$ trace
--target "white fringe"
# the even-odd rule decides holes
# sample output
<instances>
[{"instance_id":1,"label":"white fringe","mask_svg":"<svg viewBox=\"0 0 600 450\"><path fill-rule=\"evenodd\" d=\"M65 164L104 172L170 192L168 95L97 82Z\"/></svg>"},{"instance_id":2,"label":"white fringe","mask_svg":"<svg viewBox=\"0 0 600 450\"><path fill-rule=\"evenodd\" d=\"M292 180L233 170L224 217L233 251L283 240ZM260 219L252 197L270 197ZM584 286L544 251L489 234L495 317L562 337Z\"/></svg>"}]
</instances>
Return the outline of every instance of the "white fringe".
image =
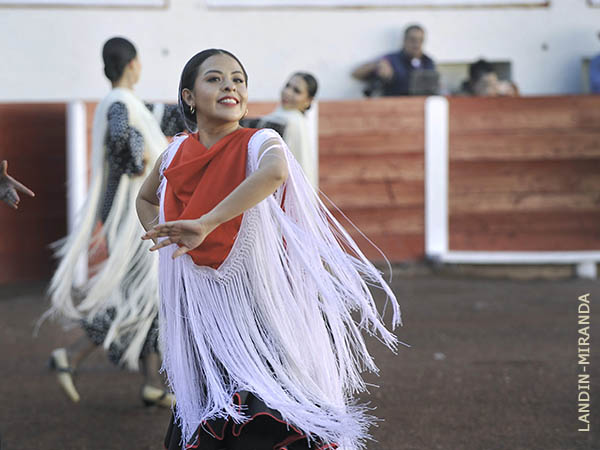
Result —
<instances>
[{"instance_id":1,"label":"white fringe","mask_svg":"<svg viewBox=\"0 0 600 450\"><path fill-rule=\"evenodd\" d=\"M126 335L131 340L120 362L132 370L137 370L139 357L147 334L158 311L158 258L149 252L150 242L139 239L144 231L139 222L135 209L136 196L145 178L152 169L152 163L168 145L155 117L133 93L126 89L117 88L112 90L109 94L96 108L93 127L92 146L92 179L86 202L77 225L71 234L55 244L56 256L61 260L48 288L52 306L41 318L56 317L68 324L106 314L109 308L115 308L115 317L103 344L106 349ZM143 174L133 177L126 175L122 176L108 217L96 242L93 241L92 233L98 220L105 191L105 182L108 170L105 143L108 107L116 101L124 103L127 107L130 124L140 131L144 139L146 156L148 163ZM97 273L81 288L85 298L79 301L73 298L72 291L77 260L91 248L90 254L97 248L101 237L105 237L108 247L108 258L97 269Z\"/></svg>"},{"instance_id":2,"label":"white fringe","mask_svg":"<svg viewBox=\"0 0 600 450\"><path fill-rule=\"evenodd\" d=\"M247 175L257 169L257 150L265 139L276 137L285 151L289 168L289 179L276 193L244 213L238 236L228 257L218 269L195 265L188 254L172 261L173 245L160 249L161 335L164 350L163 366L177 399L176 417L183 431L183 444L189 440L200 423L213 418L231 416L237 423L247 418L233 406L232 397L239 390L251 391L311 438L339 444L341 450L364 449L369 427L376 419L367 413L368 407L354 403L354 394L367 389L360 373L365 370L378 371L361 335L361 329L376 336L395 352L398 340L385 326L367 285L376 286L385 292L393 310L392 326L401 325L400 310L394 294L375 267L367 260L347 233L319 199L286 146L273 130L260 130L250 140ZM168 166L184 137L172 142L163 160L162 170ZM163 177L159 191L161 202L160 222L164 222L164 195L167 182ZM285 185L284 211L280 206ZM346 245L353 253L347 254L341 246ZM359 321L353 319L352 312L358 313Z\"/></svg>"}]
</instances>

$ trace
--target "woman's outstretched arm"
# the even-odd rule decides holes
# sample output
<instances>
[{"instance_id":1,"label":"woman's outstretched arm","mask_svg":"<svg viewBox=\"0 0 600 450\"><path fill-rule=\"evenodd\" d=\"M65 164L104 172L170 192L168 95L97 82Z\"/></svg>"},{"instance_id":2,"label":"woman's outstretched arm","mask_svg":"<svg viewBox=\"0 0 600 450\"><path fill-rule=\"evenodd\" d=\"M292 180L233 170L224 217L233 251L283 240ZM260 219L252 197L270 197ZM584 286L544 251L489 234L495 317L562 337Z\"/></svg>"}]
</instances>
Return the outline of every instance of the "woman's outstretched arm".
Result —
<instances>
[{"instance_id":1,"label":"woman's outstretched arm","mask_svg":"<svg viewBox=\"0 0 600 450\"><path fill-rule=\"evenodd\" d=\"M280 141L276 138L271 138L264 142L259 151L259 158L265 151L269 150L261 160L258 169L248 177L225 198L208 213L195 220L184 220L168 222L155 226L141 238L155 240L160 237L166 238L151 248L153 251L172 244L178 244L179 248L173 254L173 258L180 256L199 246L210 233L218 226L238 216L272 194L286 181L288 174L286 157Z\"/></svg>"},{"instance_id":2,"label":"woman's outstretched arm","mask_svg":"<svg viewBox=\"0 0 600 450\"><path fill-rule=\"evenodd\" d=\"M11 208L17 209L20 199L17 190L29 196L33 197L35 196L34 192L18 181L10 176L7 172L8 162L4 160L0 162L0 200L5 201Z\"/></svg>"}]
</instances>

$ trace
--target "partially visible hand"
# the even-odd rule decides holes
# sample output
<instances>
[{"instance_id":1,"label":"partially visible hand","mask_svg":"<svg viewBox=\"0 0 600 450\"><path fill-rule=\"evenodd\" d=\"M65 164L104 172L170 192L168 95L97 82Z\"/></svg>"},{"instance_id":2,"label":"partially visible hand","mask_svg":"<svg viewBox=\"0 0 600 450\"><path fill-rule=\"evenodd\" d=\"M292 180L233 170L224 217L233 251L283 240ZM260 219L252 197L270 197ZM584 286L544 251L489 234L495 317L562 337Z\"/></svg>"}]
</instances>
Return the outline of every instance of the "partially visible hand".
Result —
<instances>
[{"instance_id":1,"label":"partially visible hand","mask_svg":"<svg viewBox=\"0 0 600 450\"><path fill-rule=\"evenodd\" d=\"M166 237L149 249L154 251L172 244L176 244L180 247L173 253L172 258L174 259L185 254L201 245L208 234L213 231L216 226L209 223L204 216L199 219L193 220L183 220L168 222L157 225L147 232L142 238L144 240Z\"/></svg>"},{"instance_id":2,"label":"partially visible hand","mask_svg":"<svg viewBox=\"0 0 600 450\"><path fill-rule=\"evenodd\" d=\"M7 204L17 210L20 199L17 190L29 196L33 197L35 196L34 192L10 176L7 172L8 163L5 160L0 163L0 199L7 203Z\"/></svg>"},{"instance_id":3,"label":"partially visible hand","mask_svg":"<svg viewBox=\"0 0 600 450\"><path fill-rule=\"evenodd\" d=\"M394 73L393 68L391 64L386 58L380 60L377 64L376 73L378 77L384 80L389 81L393 79Z\"/></svg>"},{"instance_id":4,"label":"partially visible hand","mask_svg":"<svg viewBox=\"0 0 600 450\"><path fill-rule=\"evenodd\" d=\"M140 174L144 174L145 171L147 167L148 163L148 157L146 156L144 156L142 162L142 170Z\"/></svg>"},{"instance_id":5,"label":"partially visible hand","mask_svg":"<svg viewBox=\"0 0 600 450\"><path fill-rule=\"evenodd\" d=\"M131 175L132 178L143 177L147 176L146 175L146 173L145 173L148 162L148 160L146 156L144 156L144 158L142 160L142 167L140 171Z\"/></svg>"}]
</instances>

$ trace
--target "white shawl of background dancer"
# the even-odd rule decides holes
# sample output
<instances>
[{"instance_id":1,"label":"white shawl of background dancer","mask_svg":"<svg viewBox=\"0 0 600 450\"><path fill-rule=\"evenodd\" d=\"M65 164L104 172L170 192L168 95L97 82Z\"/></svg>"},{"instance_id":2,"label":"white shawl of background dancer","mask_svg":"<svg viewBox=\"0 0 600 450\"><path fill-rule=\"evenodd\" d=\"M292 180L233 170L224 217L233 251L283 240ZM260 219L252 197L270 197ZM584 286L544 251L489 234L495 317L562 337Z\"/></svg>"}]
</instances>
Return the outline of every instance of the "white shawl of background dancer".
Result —
<instances>
[{"instance_id":1,"label":"white shawl of background dancer","mask_svg":"<svg viewBox=\"0 0 600 450\"><path fill-rule=\"evenodd\" d=\"M316 150L311 144L306 115L298 110L287 110L280 106L275 111L261 118L259 123L263 125L268 122L273 122L282 124L284 128L283 135L284 140L297 161L300 165L313 188L318 189L318 156Z\"/></svg>"},{"instance_id":2,"label":"white shawl of background dancer","mask_svg":"<svg viewBox=\"0 0 600 450\"><path fill-rule=\"evenodd\" d=\"M115 316L103 346L108 349L111 344L126 334L131 341L123 355L121 362L131 369L137 370L139 356L149 329L158 312L158 258L149 252L150 242L139 239L144 232L138 220L135 207L137 194L145 178L152 169L152 162L156 160L168 145L168 141L162 132L156 118L132 91L115 87L96 108L93 125L92 144L92 176L86 202L73 232L58 243L56 254L61 260L48 288L52 307L46 315L57 316L72 322L106 313L107 308L114 308ZM109 215L102 229L102 236L106 239L109 257L97 268L97 272L83 287L84 298L80 301L73 298L72 290L77 262L90 248L91 254L101 241L92 235L99 218L106 187L108 168L106 153L107 114L109 107L115 102L123 102L128 110L129 123L139 131L144 139L146 166L144 173L138 176L122 175Z\"/></svg>"},{"instance_id":3,"label":"white shawl of background dancer","mask_svg":"<svg viewBox=\"0 0 600 450\"><path fill-rule=\"evenodd\" d=\"M177 400L176 417L182 429L185 444L203 420L231 416L237 423L245 417L232 402L232 396L239 390L251 391L270 407L280 411L284 419L311 436L340 444L340 450L362 449L373 417L367 414L368 407L353 402L353 395L367 388L359 372L366 370L378 371L367 349L360 330L376 336L395 352L398 340L385 326L367 285L382 288L393 308L393 328L401 323L400 311L395 296L378 271L365 257L351 238L316 195L282 139L272 129L257 131L249 141L247 175L258 169L258 152L263 142L276 143L272 148L284 147L289 169L289 179L272 195L244 213L239 233L229 255L218 269L195 265L188 254L173 260L174 244L160 249L161 330L163 365ZM161 173L169 166L184 137L176 137L163 157ZM164 222L164 198L167 181L163 176L158 192L161 206L160 221Z\"/></svg>"}]
</instances>

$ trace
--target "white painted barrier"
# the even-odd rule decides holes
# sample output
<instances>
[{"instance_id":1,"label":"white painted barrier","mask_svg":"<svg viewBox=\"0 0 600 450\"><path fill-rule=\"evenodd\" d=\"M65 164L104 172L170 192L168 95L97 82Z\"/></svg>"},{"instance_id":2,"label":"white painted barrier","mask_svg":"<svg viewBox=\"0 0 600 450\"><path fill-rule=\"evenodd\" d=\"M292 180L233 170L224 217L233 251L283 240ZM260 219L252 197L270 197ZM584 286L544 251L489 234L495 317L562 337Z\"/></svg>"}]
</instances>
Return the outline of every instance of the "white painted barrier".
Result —
<instances>
[{"instance_id":1,"label":"white painted barrier","mask_svg":"<svg viewBox=\"0 0 600 450\"><path fill-rule=\"evenodd\" d=\"M583 278L597 278L597 264L600 260L600 251L449 251L448 199L449 185L448 167L449 163L449 112L447 99L435 96L427 98L425 107L425 252L428 259L436 262L462 264L576 264L576 274Z\"/></svg>"}]
</instances>

